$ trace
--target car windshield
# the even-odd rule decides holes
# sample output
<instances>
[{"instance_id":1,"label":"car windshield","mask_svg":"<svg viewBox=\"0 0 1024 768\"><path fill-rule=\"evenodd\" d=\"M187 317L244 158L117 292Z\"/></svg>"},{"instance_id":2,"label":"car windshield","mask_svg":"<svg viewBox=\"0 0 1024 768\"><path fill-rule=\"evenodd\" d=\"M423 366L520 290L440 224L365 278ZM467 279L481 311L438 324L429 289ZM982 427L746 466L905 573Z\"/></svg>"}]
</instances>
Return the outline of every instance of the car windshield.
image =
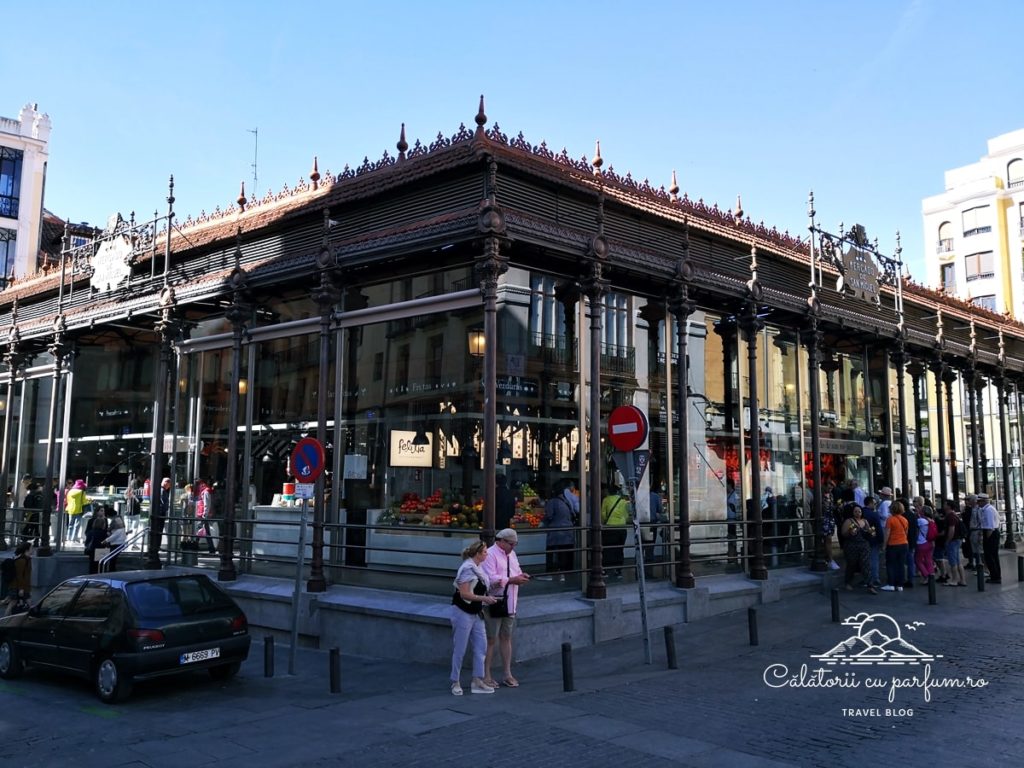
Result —
<instances>
[{"instance_id":1,"label":"car windshield","mask_svg":"<svg viewBox=\"0 0 1024 768\"><path fill-rule=\"evenodd\" d=\"M198 576L161 579L127 584L127 592L130 601L140 618L157 619L173 618L193 615L201 612L231 607L232 603L226 595L210 583L207 578Z\"/></svg>"}]
</instances>

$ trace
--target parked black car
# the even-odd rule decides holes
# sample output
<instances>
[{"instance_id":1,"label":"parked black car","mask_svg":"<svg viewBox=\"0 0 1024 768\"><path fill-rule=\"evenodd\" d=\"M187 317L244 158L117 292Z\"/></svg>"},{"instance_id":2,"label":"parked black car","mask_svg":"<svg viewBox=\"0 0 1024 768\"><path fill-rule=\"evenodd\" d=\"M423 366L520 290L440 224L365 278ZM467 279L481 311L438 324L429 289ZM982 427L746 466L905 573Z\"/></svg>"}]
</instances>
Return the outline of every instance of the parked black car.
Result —
<instances>
[{"instance_id":1,"label":"parked black car","mask_svg":"<svg viewBox=\"0 0 1024 768\"><path fill-rule=\"evenodd\" d=\"M224 679L235 675L248 654L251 641L245 614L234 601L203 574L172 575L162 571L134 571L72 578L56 587L25 613L0 619L0 677L7 679L19 676L26 665L64 670L92 680L98 697L109 704L129 696L133 682L206 668L214 678Z\"/></svg>"}]
</instances>

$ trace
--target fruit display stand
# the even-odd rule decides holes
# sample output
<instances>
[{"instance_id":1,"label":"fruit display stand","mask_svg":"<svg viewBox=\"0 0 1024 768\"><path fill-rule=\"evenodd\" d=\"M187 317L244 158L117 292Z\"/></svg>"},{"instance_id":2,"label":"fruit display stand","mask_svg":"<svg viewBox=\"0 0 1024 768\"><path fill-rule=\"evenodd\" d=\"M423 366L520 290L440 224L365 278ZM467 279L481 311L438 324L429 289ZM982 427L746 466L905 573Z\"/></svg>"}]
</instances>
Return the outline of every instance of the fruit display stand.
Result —
<instances>
[{"instance_id":1,"label":"fruit display stand","mask_svg":"<svg viewBox=\"0 0 1024 768\"><path fill-rule=\"evenodd\" d=\"M400 566L440 571L454 572L460 565L462 551L480 536L469 531L454 529L447 531L415 524L388 525L380 522L382 515L386 516L387 510L369 510L367 514L370 527L367 531L367 565ZM545 537L543 531L531 532L520 531L519 545L515 548L522 567L526 570L542 571L545 561Z\"/></svg>"}]
</instances>

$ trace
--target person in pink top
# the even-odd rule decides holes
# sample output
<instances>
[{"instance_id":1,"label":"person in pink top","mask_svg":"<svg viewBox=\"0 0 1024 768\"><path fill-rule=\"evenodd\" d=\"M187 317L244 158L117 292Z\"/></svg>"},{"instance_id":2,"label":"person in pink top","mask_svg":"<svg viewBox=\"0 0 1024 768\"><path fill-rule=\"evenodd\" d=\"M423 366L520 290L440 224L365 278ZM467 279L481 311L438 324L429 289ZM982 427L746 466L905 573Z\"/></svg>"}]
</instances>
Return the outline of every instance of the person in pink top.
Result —
<instances>
[{"instance_id":1,"label":"person in pink top","mask_svg":"<svg viewBox=\"0 0 1024 768\"><path fill-rule=\"evenodd\" d=\"M495 646L499 644L503 661L503 672L502 683L509 687L518 687L519 683L512 674L512 639L518 605L519 586L528 582L531 577L522 571L514 549L518 542L518 535L514 529L506 528L496 534L494 544L490 547L483 567L489 582L489 594L499 598L507 593L508 616L498 617L486 616L487 648L485 660L485 684L498 687L490 673Z\"/></svg>"}]
</instances>

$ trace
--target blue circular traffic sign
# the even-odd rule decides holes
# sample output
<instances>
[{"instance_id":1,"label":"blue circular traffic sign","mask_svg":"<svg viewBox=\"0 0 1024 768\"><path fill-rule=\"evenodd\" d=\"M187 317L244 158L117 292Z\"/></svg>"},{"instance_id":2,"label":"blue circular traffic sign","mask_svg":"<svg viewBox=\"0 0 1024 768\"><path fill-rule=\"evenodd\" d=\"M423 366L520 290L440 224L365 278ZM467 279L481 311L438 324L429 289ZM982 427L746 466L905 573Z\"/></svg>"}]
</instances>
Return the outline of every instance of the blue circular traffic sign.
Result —
<instances>
[{"instance_id":1,"label":"blue circular traffic sign","mask_svg":"<svg viewBox=\"0 0 1024 768\"><path fill-rule=\"evenodd\" d=\"M295 447L291 456L291 466L293 474L299 482L308 483L315 482L325 469L325 454L322 444L315 438L306 437L301 439Z\"/></svg>"}]
</instances>

